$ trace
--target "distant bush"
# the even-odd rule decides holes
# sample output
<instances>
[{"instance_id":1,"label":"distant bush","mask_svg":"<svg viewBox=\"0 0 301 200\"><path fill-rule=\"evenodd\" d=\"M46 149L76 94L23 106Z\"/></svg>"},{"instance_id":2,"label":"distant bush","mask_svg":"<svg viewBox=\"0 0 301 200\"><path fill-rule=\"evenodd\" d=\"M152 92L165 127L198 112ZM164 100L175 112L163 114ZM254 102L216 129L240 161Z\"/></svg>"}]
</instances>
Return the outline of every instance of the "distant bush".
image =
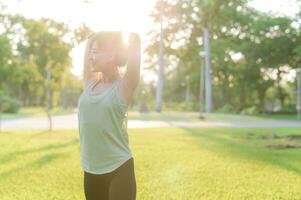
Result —
<instances>
[{"instance_id":1,"label":"distant bush","mask_svg":"<svg viewBox=\"0 0 301 200\"><path fill-rule=\"evenodd\" d=\"M163 104L163 108L164 110L185 111L198 111L198 103L196 102L187 102L189 103L183 102L168 102Z\"/></svg>"},{"instance_id":2,"label":"distant bush","mask_svg":"<svg viewBox=\"0 0 301 200\"><path fill-rule=\"evenodd\" d=\"M214 112L219 113L234 113L235 112L235 108L231 105L229 104L225 104L223 107L219 108Z\"/></svg>"},{"instance_id":3,"label":"distant bush","mask_svg":"<svg viewBox=\"0 0 301 200\"><path fill-rule=\"evenodd\" d=\"M253 105L255 106L248 107L243 109L240 113L241 114L247 114L252 115L259 114L260 113L257 106Z\"/></svg>"},{"instance_id":4,"label":"distant bush","mask_svg":"<svg viewBox=\"0 0 301 200\"><path fill-rule=\"evenodd\" d=\"M294 103L287 103L289 104L285 104L285 105L282 112L285 114L293 114L297 113L296 106L296 104Z\"/></svg>"},{"instance_id":5,"label":"distant bush","mask_svg":"<svg viewBox=\"0 0 301 200\"><path fill-rule=\"evenodd\" d=\"M138 107L138 111L141 113L149 112L150 110L150 109L145 101L140 101Z\"/></svg>"},{"instance_id":6,"label":"distant bush","mask_svg":"<svg viewBox=\"0 0 301 200\"><path fill-rule=\"evenodd\" d=\"M279 114L292 115L297 114L296 105L295 103L287 103L283 106L285 107L282 109L272 111L272 110L265 111L266 114Z\"/></svg>"},{"instance_id":7,"label":"distant bush","mask_svg":"<svg viewBox=\"0 0 301 200\"><path fill-rule=\"evenodd\" d=\"M15 99L11 98L7 96L0 96L0 99L1 111L5 113L17 113L19 110L21 106L21 102Z\"/></svg>"},{"instance_id":8,"label":"distant bush","mask_svg":"<svg viewBox=\"0 0 301 200\"><path fill-rule=\"evenodd\" d=\"M163 102L162 105L162 110L169 111L199 111L198 102L187 102L189 103L183 102ZM151 100L146 102L149 111L153 111L156 110L156 102L155 100ZM139 108L138 109L139 111Z\"/></svg>"}]
</instances>

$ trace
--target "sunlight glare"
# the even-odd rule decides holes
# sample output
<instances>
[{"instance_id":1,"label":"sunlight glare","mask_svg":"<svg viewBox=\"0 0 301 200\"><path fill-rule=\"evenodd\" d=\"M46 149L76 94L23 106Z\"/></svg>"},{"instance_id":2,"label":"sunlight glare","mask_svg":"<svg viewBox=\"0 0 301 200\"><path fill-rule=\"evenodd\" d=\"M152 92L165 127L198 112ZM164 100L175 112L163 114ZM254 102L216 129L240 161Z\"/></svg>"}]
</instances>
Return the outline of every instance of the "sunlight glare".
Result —
<instances>
[{"instance_id":1,"label":"sunlight glare","mask_svg":"<svg viewBox=\"0 0 301 200\"><path fill-rule=\"evenodd\" d=\"M122 32L123 40L124 44L127 45L129 44L129 32L125 31Z\"/></svg>"}]
</instances>

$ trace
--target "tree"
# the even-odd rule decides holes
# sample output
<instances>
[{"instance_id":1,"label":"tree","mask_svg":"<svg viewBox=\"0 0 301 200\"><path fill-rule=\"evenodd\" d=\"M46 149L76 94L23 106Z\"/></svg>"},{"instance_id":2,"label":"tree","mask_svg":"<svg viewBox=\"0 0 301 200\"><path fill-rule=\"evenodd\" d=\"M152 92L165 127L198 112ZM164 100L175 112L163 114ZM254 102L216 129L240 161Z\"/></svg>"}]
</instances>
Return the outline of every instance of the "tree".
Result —
<instances>
[{"instance_id":1,"label":"tree","mask_svg":"<svg viewBox=\"0 0 301 200\"><path fill-rule=\"evenodd\" d=\"M298 42L298 31L291 25L293 20L287 17L283 17L271 16L249 7L246 0L207 1L184 0L180 2L174 1L165 1L164 17L165 45L165 59L172 63L166 67L171 69L169 73L174 74L169 76L168 80L174 82L179 83L188 75L191 77L193 98L198 99L199 89L200 71L201 60L199 53L202 49L203 41L202 43L203 27L209 28L211 43L211 50L213 97L215 109L221 108L226 105L231 105L233 111L240 112L244 109L251 106L256 105L258 110L264 112L264 104L266 96L266 91L271 87L275 87L276 80L268 73L272 70L278 70L285 66L292 68L296 67L292 64L298 62L296 55L296 49ZM158 38L158 29L155 28L148 33L151 38L149 46L146 48L146 52L149 56L148 63L152 70L157 56ZM165 95L169 97L183 90L180 84L170 84L169 89ZM159 9L158 5L153 10L152 14L155 24L157 28L159 21ZM279 98L287 98L281 94L282 85L279 86ZM285 74L283 71L279 74Z\"/></svg>"}]
</instances>

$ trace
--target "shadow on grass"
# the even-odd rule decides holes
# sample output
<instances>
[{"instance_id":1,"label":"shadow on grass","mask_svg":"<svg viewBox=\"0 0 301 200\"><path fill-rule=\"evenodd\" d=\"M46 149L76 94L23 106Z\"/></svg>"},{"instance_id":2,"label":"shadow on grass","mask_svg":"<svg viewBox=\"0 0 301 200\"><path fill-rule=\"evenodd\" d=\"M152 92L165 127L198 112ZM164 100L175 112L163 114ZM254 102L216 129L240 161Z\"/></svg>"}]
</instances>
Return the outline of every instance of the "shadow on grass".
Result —
<instances>
[{"instance_id":1,"label":"shadow on grass","mask_svg":"<svg viewBox=\"0 0 301 200\"><path fill-rule=\"evenodd\" d=\"M63 157L66 155L61 153L60 154L56 154L54 153L52 154L48 154L43 156L32 163L32 167L39 168L40 168L45 165L61 157Z\"/></svg>"},{"instance_id":2,"label":"shadow on grass","mask_svg":"<svg viewBox=\"0 0 301 200\"><path fill-rule=\"evenodd\" d=\"M56 149L63 148L68 146L73 145L78 143L77 139L74 139L66 143L58 144L48 144L48 145L37 148L33 148L19 151L14 151L16 152L9 153L2 157L0 157L0 165L2 165L9 162L14 160L19 156L24 156L28 154L39 152Z\"/></svg>"},{"instance_id":3,"label":"shadow on grass","mask_svg":"<svg viewBox=\"0 0 301 200\"><path fill-rule=\"evenodd\" d=\"M301 163L300 150L271 150L267 149L263 146L258 145L263 142L253 141L255 139L250 139L244 138L245 134L242 134L240 138L237 136L234 138L232 134L227 133L227 131L222 131L222 129L201 129L193 128L179 127L188 133L195 137L199 137L207 140L207 145L205 141L201 141L202 148L205 148L211 151L231 157L234 157L242 160L246 160L250 162L251 160L264 162L301 175L301 167L295 167L294 165L300 166Z\"/></svg>"},{"instance_id":4,"label":"shadow on grass","mask_svg":"<svg viewBox=\"0 0 301 200\"><path fill-rule=\"evenodd\" d=\"M28 137L28 139L32 139L38 137L49 134L53 134L47 130L43 130L45 131L41 131L31 135L32 136Z\"/></svg>"},{"instance_id":5,"label":"shadow on grass","mask_svg":"<svg viewBox=\"0 0 301 200\"><path fill-rule=\"evenodd\" d=\"M12 175L21 171L28 170L34 170L38 169L51 162L60 158L62 158L66 157L66 154L64 153L56 154L58 153L51 153L53 154L48 154L43 156L38 159L23 166L19 166L8 170L2 173L0 173L0 181Z\"/></svg>"}]
</instances>

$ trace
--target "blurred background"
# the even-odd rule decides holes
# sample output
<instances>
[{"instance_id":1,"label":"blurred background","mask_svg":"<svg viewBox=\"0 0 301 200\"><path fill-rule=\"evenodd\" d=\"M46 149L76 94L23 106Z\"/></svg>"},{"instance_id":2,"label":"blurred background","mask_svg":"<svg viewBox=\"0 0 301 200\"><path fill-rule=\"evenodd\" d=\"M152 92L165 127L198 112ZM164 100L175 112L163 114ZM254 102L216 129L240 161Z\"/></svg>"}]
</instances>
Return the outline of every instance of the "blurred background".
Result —
<instances>
[{"instance_id":1,"label":"blurred background","mask_svg":"<svg viewBox=\"0 0 301 200\"><path fill-rule=\"evenodd\" d=\"M136 32L140 34L142 42L141 80L130 107L131 112L146 113L162 113L170 111L192 112L197 116L203 116L202 113L223 113L257 115L280 115L286 118L297 118L298 91L297 86L298 79L297 72L301 62L300 1L270 0L228 0L224 1L210 0L158 0L140 1L136 0L126 1L67 0L63 1L55 0L40 1L30 0L0 0L0 87L2 118L13 116L30 116L45 111L50 115L54 114L76 112L78 98L82 91L83 54L87 36L93 31L116 30Z\"/></svg>"},{"instance_id":2,"label":"blurred background","mask_svg":"<svg viewBox=\"0 0 301 200\"><path fill-rule=\"evenodd\" d=\"M84 200L83 175L79 160L80 150L78 122L78 99L83 90L83 59L87 36L93 31L114 30L139 33L142 42L141 77L133 99L129 106L127 133L135 162L138 200L257 199L281 199L296 200L301 198L301 0L118 0L0 0L0 200L34 200ZM121 73L126 72L123 66Z\"/></svg>"}]
</instances>

